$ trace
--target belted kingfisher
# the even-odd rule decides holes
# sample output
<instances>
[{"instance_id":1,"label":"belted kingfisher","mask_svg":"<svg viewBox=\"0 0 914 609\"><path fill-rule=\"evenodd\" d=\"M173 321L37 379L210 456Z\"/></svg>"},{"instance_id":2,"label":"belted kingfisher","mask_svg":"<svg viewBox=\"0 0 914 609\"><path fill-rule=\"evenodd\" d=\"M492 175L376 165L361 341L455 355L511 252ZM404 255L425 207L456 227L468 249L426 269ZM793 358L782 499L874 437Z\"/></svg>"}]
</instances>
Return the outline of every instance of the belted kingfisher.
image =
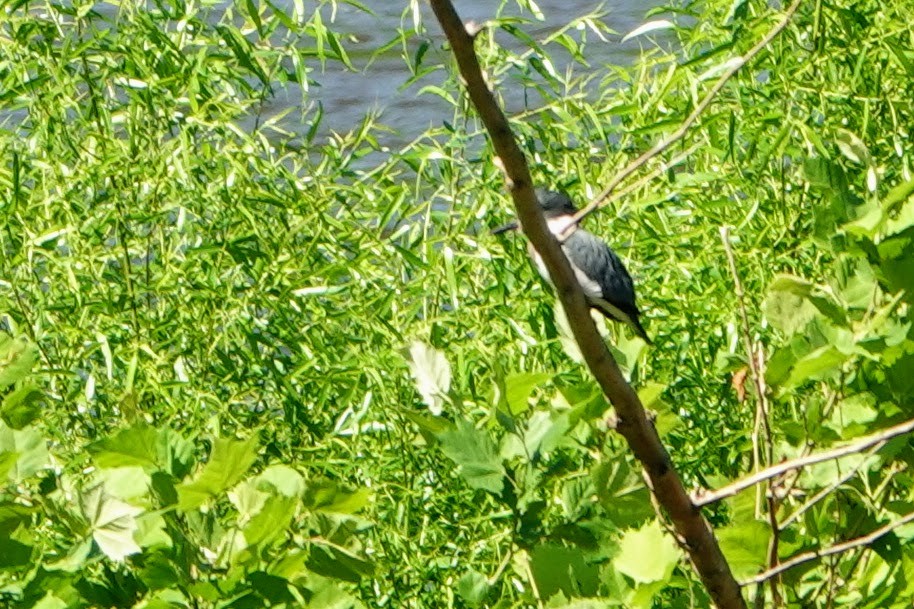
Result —
<instances>
[{"instance_id":1,"label":"belted kingfisher","mask_svg":"<svg viewBox=\"0 0 914 609\"><path fill-rule=\"evenodd\" d=\"M588 231L578 227L562 242L562 249L568 259L585 295L588 305L610 319L628 324L648 345L652 344L639 320L640 313L637 307L633 282L623 263L608 245ZM567 193L538 188L535 192L549 229L560 241L563 234L573 223L573 217L577 210ZM542 259L532 246L528 243L528 251L539 273L548 283L552 281ZM513 222L493 230L493 235L520 228L518 222Z\"/></svg>"}]
</instances>

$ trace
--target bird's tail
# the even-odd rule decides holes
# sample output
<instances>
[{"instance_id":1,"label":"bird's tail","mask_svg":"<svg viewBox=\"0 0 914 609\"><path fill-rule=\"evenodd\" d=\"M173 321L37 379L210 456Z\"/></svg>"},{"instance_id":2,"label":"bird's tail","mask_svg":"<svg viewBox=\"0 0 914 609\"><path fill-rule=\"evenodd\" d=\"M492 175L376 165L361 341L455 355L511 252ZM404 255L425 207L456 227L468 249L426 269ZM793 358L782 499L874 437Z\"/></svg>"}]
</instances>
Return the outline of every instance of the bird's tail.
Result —
<instances>
[{"instance_id":1,"label":"bird's tail","mask_svg":"<svg viewBox=\"0 0 914 609\"><path fill-rule=\"evenodd\" d=\"M615 321L624 323L633 329L636 335L642 339L649 345L654 345L639 320L638 310L626 311L601 298L588 298L589 305L595 308L608 318Z\"/></svg>"},{"instance_id":2,"label":"bird's tail","mask_svg":"<svg viewBox=\"0 0 914 609\"><path fill-rule=\"evenodd\" d=\"M627 319L628 324L635 332L635 333L647 343L647 345L652 346L653 344L652 340L648 336L645 330L637 317Z\"/></svg>"}]
</instances>

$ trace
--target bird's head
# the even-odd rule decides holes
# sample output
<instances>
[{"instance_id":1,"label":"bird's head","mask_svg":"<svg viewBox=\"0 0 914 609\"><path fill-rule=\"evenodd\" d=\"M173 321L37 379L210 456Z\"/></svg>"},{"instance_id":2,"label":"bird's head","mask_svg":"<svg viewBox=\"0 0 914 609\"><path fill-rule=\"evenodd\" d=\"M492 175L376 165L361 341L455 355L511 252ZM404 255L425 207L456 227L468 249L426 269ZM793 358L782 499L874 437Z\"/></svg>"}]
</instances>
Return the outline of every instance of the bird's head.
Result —
<instances>
[{"instance_id":1,"label":"bird's head","mask_svg":"<svg viewBox=\"0 0 914 609\"><path fill-rule=\"evenodd\" d=\"M536 188L535 193L542 212L547 221L564 216L572 216L578 211L568 194L563 191L555 191L542 188ZM512 230L518 230L519 224L515 221L497 228L492 231L493 234L500 234Z\"/></svg>"},{"instance_id":2,"label":"bird's head","mask_svg":"<svg viewBox=\"0 0 914 609\"><path fill-rule=\"evenodd\" d=\"M546 219L569 215L573 215L578 211L568 194L563 191L554 191L541 188L537 188L535 192L542 211Z\"/></svg>"}]
</instances>

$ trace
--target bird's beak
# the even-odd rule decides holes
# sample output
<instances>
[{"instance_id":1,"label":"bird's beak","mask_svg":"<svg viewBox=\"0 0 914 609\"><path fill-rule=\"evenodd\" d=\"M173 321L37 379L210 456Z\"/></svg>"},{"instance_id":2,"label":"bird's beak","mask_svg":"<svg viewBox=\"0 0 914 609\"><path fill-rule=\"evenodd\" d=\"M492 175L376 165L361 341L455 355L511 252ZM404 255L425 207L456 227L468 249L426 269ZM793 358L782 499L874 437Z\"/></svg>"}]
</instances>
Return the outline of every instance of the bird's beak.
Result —
<instances>
[{"instance_id":1,"label":"bird's beak","mask_svg":"<svg viewBox=\"0 0 914 609\"><path fill-rule=\"evenodd\" d=\"M509 231L516 230L519 228L518 222L514 221L494 229L491 231L493 235L501 234Z\"/></svg>"}]
</instances>

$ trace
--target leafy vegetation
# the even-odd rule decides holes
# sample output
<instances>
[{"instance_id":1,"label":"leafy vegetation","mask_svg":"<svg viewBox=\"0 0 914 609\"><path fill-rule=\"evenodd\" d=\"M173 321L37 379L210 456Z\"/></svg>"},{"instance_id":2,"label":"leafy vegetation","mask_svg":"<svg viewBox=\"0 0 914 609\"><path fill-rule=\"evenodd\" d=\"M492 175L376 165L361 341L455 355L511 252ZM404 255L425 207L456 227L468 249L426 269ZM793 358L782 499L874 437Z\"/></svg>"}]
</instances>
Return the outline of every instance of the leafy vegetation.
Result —
<instances>
[{"instance_id":1,"label":"leafy vegetation","mask_svg":"<svg viewBox=\"0 0 914 609\"><path fill-rule=\"evenodd\" d=\"M427 99L446 100L453 113L398 151L385 149L385 127L371 112L348 132L324 135L324 109L309 102L326 65L358 65L354 41L337 32L336 3L279 5L254 0L222 7L192 3L3 2L0 47L0 600L14 607L504 607L707 607L708 598L651 504L634 459L605 425L609 407L580 366L549 291L529 267L520 241L487 235L510 212L491 151L460 89L437 31L416 2L380 53L402 53ZM607 336L690 485L713 488L769 463L838 445L913 417L914 193L911 90L914 52L905 3L864 1L804 3L784 33L727 85L684 142L644 171L658 170L586 222L621 253L636 277L655 349L608 327ZM525 103L513 123L541 183L568 189L580 202L599 191L616 169L677 126L727 64L770 30L777 13L765 3L708 1L655 9L632 39L644 47L631 68L587 63L595 46L618 39L600 13L576 17L555 33L536 32L534 3L505 4L476 43L498 95ZM809 467L708 509L737 578L751 578L776 561L865 535L912 512L910 440L899 436L867 452ZM910 524L865 545L786 571L775 584L745 590L791 606L909 607L914 594ZM758 399L742 334L741 305L746 311L752 352L760 350L770 433L756 418ZM719 227L728 226L745 298L737 298ZM301 97L296 111L276 112L271 104L279 94Z\"/></svg>"}]
</instances>

